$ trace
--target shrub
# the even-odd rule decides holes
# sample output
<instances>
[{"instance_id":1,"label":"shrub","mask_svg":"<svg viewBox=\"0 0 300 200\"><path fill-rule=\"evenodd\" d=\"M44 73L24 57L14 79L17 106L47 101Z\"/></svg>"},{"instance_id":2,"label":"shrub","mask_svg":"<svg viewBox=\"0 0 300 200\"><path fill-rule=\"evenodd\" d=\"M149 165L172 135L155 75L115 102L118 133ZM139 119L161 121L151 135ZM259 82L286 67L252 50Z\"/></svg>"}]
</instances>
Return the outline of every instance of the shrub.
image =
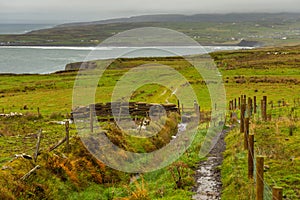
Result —
<instances>
[{"instance_id":1,"label":"shrub","mask_svg":"<svg viewBox=\"0 0 300 200\"><path fill-rule=\"evenodd\" d=\"M51 113L51 115L49 117L50 119L55 120L60 120L64 118L64 115L59 112L55 112Z\"/></svg>"},{"instance_id":2,"label":"shrub","mask_svg":"<svg viewBox=\"0 0 300 200\"><path fill-rule=\"evenodd\" d=\"M191 182L191 181L189 178L188 169L188 165L180 161L172 164L168 169L171 174L174 181L176 185L176 189L182 189L186 186L190 186ZM193 185L193 180L192 183Z\"/></svg>"},{"instance_id":3,"label":"shrub","mask_svg":"<svg viewBox=\"0 0 300 200\"><path fill-rule=\"evenodd\" d=\"M24 117L28 120L36 120L44 118L41 116L43 115L38 115L34 113L30 112L26 112L24 115Z\"/></svg>"}]
</instances>

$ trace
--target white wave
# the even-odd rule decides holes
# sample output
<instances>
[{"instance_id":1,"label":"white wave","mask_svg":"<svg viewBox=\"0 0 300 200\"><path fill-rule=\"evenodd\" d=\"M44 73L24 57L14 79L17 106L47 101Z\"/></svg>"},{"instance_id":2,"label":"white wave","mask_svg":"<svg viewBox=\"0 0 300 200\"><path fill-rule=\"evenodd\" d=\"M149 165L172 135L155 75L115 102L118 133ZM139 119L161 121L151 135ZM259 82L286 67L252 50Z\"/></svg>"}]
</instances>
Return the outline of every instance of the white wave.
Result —
<instances>
[{"instance_id":1,"label":"white wave","mask_svg":"<svg viewBox=\"0 0 300 200\"><path fill-rule=\"evenodd\" d=\"M59 46L0 46L0 49L33 49L53 50L82 50L86 51L101 50L110 50L113 48L105 47L77 47Z\"/></svg>"},{"instance_id":2,"label":"white wave","mask_svg":"<svg viewBox=\"0 0 300 200\"><path fill-rule=\"evenodd\" d=\"M0 46L0 49L6 49L4 48L13 49L32 49L59 50L84 50L89 51L100 50L104 50L123 49L143 49L147 48L152 49L166 49L164 48L171 49L204 49L209 51L210 50L230 50L247 49L251 49L254 47L249 47L229 46L162 46L142 47L129 47L131 46L125 47L127 46L121 47L83 47L63 46Z\"/></svg>"}]
</instances>

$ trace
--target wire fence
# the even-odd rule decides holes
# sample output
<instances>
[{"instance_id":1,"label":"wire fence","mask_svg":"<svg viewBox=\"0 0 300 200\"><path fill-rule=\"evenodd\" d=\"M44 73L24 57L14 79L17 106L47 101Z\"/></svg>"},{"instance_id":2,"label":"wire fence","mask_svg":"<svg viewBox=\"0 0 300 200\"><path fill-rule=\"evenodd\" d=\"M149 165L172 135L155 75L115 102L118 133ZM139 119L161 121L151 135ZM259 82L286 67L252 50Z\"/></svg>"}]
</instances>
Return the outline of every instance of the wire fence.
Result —
<instances>
[{"instance_id":1,"label":"wire fence","mask_svg":"<svg viewBox=\"0 0 300 200\"><path fill-rule=\"evenodd\" d=\"M285 124L288 124L291 136L295 127L295 122L299 121L300 111L300 98L295 98L292 104L285 102L284 99L277 101L277 105L274 105L273 101L267 102L267 96L264 96L263 100L258 103L256 101L256 96L253 103L252 98L248 98L248 104L246 99L246 95L242 95L237 99L239 100L235 99L229 102L229 110L233 112L231 112L231 116L235 116L240 115L240 127L241 133L245 133L245 148L249 150L251 147L248 137L250 133L249 130L249 124L247 128L246 118L251 118L252 121L261 123L263 121L267 122L268 121L274 120L275 122L279 122L284 120ZM251 156L253 160L253 174L256 176L253 176L254 185L256 185L258 181L257 178L261 178L264 180L268 180L268 182L264 181L263 184L263 199L267 200L282 199L282 189L280 195L274 193L274 186L280 185L280 183L276 182L272 176L268 173L262 173L264 177L260 177L257 173L256 157L264 153L262 151L257 145L253 146L256 150ZM255 187L252 187L249 199L257 199L255 192ZM290 198L285 197L286 200ZM234 111L234 115L232 114Z\"/></svg>"}]
</instances>

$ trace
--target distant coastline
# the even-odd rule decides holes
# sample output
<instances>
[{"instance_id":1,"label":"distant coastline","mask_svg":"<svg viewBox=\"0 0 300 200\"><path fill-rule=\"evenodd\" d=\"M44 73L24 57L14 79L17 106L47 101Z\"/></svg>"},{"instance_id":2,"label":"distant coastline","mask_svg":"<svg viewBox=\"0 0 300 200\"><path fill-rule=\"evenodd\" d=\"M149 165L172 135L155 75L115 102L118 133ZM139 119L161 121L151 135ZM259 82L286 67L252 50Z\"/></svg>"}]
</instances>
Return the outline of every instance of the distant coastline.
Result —
<instances>
[{"instance_id":1,"label":"distant coastline","mask_svg":"<svg viewBox=\"0 0 300 200\"><path fill-rule=\"evenodd\" d=\"M8 43L0 42L0 47L54 47L79 48L96 48L97 46L98 45L84 44L75 44L77 45L71 44L52 44L26 44L12 43ZM222 44L210 43L200 44L198 45L209 47L254 47L261 47L265 45L262 42L254 41L243 40L238 43L228 44ZM130 44L126 45L125 43L124 46L120 46L124 48L130 47ZM168 44L163 45L166 46L176 46L178 45ZM117 45L113 45L113 44L109 47L120 47ZM142 47L145 46L144 44L140 46ZM155 47L155 45L148 45L151 46Z\"/></svg>"},{"instance_id":2,"label":"distant coastline","mask_svg":"<svg viewBox=\"0 0 300 200\"><path fill-rule=\"evenodd\" d=\"M25 34L29 32L37 30L44 29L52 28L56 26L56 24L26 24L6 23L0 23L0 35L14 34L18 35L19 34Z\"/></svg>"},{"instance_id":3,"label":"distant coastline","mask_svg":"<svg viewBox=\"0 0 300 200\"><path fill-rule=\"evenodd\" d=\"M157 49L166 47L181 48L200 48L202 47L206 49L225 50L246 49L258 48L260 46L255 47L251 46L247 46L229 45L209 45L189 46L63 46L55 45L57 46L39 45L30 45L26 46L22 45L21 46L15 45L1 46L0 44L0 48L5 49L5 48L30 49L45 49L52 50L50 49L61 50L81 50L85 51L98 50L107 50L118 49L139 48L157 48Z\"/></svg>"}]
</instances>

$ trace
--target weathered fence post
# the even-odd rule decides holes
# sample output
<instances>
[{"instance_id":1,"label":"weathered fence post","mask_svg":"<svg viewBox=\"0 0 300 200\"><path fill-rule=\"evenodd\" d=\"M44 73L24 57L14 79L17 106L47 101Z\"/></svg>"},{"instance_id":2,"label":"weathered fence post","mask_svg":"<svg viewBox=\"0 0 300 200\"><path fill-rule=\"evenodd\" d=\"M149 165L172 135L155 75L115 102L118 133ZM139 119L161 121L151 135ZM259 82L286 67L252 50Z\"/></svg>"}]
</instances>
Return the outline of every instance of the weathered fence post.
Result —
<instances>
[{"instance_id":1,"label":"weathered fence post","mask_svg":"<svg viewBox=\"0 0 300 200\"><path fill-rule=\"evenodd\" d=\"M249 143L248 148L248 177L249 179L253 179L254 167L254 135L252 134L250 134L248 140Z\"/></svg>"},{"instance_id":2,"label":"weathered fence post","mask_svg":"<svg viewBox=\"0 0 300 200\"><path fill-rule=\"evenodd\" d=\"M40 115L40 109L41 108L37 107L37 112L39 118Z\"/></svg>"},{"instance_id":3,"label":"weathered fence post","mask_svg":"<svg viewBox=\"0 0 300 200\"><path fill-rule=\"evenodd\" d=\"M267 120L270 121L272 121L272 115L270 114L267 115Z\"/></svg>"},{"instance_id":4,"label":"weathered fence post","mask_svg":"<svg viewBox=\"0 0 300 200\"><path fill-rule=\"evenodd\" d=\"M263 120L266 121L267 121L267 96L263 96Z\"/></svg>"},{"instance_id":5,"label":"weathered fence post","mask_svg":"<svg viewBox=\"0 0 300 200\"><path fill-rule=\"evenodd\" d=\"M252 104L251 99L249 96L248 101L247 108L246 109L247 113L247 117L249 117L250 119L251 115L251 102Z\"/></svg>"},{"instance_id":6,"label":"weathered fence post","mask_svg":"<svg viewBox=\"0 0 300 200\"><path fill-rule=\"evenodd\" d=\"M294 125L290 125L289 128L289 136L293 136Z\"/></svg>"},{"instance_id":7,"label":"weathered fence post","mask_svg":"<svg viewBox=\"0 0 300 200\"><path fill-rule=\"evenodd\" d=\"M247 150L248 148L248 143L249 129L249 117L246 117L244 120L244 149Z\"/></svg>"},{"instance_id":8,"label":"weathered fence post","mask_svg":"<svg viewBox=\"0 0 300 200\"><path fill-rule=\"evenodd\" d=\"M239 96L238 101L238 109L241 109L241 98Z\"/></svg>"},{"instance_id":9,"label":"weathered fence post","mask_svg":"<svg viewBox=\"0 0 300 200\"><path fill-rule=\"evenodd\" d=\"M36 163L37 159L37 158L39 154L40 143L42 131L42 129L40 129L38 133L37 139L36 150L34 156L34 160Z\"/></svg>"},{"instance_id":10,"label":"weathered fence post","mask_svg":"<svg viewBox=\"0 0 300 200\"><path fill-rule=\"evenodd\" d=\"M234 102L234 110L238 109L237 108L237 99L235 97Z\"/></svg>"},{"instance_id":11,"label":"weathered fence post","mask_svg":"<svg viewBox=\"0 0 300 200\"><path fill-rule=\"evenodd\" d=\"M283 188L281 187L273 187L272 190L272 196L273 196L272 200L282 200L283 194Z\"/></svg>"},{"instance_id":12,"label":"weathered fence post","mask_svg":"<svg viewBox=\"0 0 300 200\"><path fill-rule=\"evenodd\" d=\"M265 101L261 100L261 116L262 122L264 119L264 102Z\"/></svg>"},{"instance_id":13,"label":"weathered fence post","mask_svg":"<svg viewBox=\"0 0 300 200\"><path fill-rule=\"evenodd\" d=\"M69 150L69 121L67 121L65 122L66 136L66 149L68 153Z\"/></svg>"},{"instance_id":14,"label":"weathered fence post","mask_svg":"<svg viewBox=\"0 0 300 200\"><path fill-rule=\"evenodd\" d=\"M252 99L250 96L248 99L248 110L249 108L248 113L248 114L249 119L252 115L253 110Z\"/></svg>"},{"instance_id":15,"label":"weathered fence post","mask_svg":"<svg viewBox=\"0 0 300 200\"><path fill-rule=\"evenodd\" d=\"M264 192L264 157L262 156L257 156L256 159L256 200L263 200Z\"/></svg>"},{"instance_id":16,"label":"weathered fence post","mask_svg":"<svg viewBox=\"0 0 300 200\"><path fill-rule=\"evenodd\" d=\"M62 139L54 145L49 148L48 151L49 152L53 151L54 150L64 143L66 141L66 137L65 137Z\"/></svg>"},{"instance_id":17,"label":"weathered fence post","mask_svg":"<svg viewBox=\"0 0 300 200\"><path fill-rule=\"evenodd\" d=\"M257 111L257 106L256 97L255 95L253 101L254 99L254 106L253 104L254 110L253 111L255 115Z\"/></svg>"},{"instance_id":18,"label":"weathered fence post","mask_svg":"<svg viewBox=\"0 0 300 200\"><path fill-rule=\"evenodd\" d=\"M201 106L199 104L198 108L199 114L199 120L201 117Z\"/></svg>"},{"instance_id":19,"label":"weathered fence post","mask_svg":"<svg viewBox=\"0 0 300 200\"><path fill-rule=\"evenodd\" d=\"M178 112L179 115L181 115L180 108L180 102L181 101L177 100Z\"/></svg>"},{"instance_id":20,"label":"weathered fence post","mask_svg":"<svg viewBox=\"0 0 300 200\"><path fill-rule=\"evenodd\" d=\"M20 180L24 181L32 174L38 169L41 167L38 165L36 166L21 178Z\"/></svg>"},{"instance_id":21,"label":"weathered fence post","mask_svg":"<svg viewBox=\"0 0 300 200\"><path fill-rule=\"evenodd\" d=\"M244 133L244 122L245 112L245 108L246 104L245 106L243 99L242 101L240 114L240 132L243 133Z\"/></svg>"},{"instance_id":22,"label":"weathered fence post","mask_svg":"<svg viewBox=\"0 0 300 200\"><path fill-rule=\"evenodd\" d=\"M90 130L92 134L93 132L93 109L94 111L93 106L91 103L89 107L90 109Z\"/></svg>"}]
</instances>

